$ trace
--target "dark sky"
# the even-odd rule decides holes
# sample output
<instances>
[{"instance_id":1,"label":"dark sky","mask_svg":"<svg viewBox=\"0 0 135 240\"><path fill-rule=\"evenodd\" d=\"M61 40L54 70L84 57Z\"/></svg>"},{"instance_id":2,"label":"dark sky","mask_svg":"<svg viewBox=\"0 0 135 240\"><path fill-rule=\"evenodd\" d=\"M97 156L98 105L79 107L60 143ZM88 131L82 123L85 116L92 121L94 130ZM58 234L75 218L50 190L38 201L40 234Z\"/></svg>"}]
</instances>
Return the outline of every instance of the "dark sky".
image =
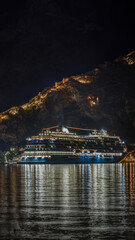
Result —
<instances>
[{"instance_id":1,"label":"dark sky","mask_svg":"<svg viewBox=\"0 0 135 240\"><path fill-rule=\"evenodd\" d=\"M113 1L109 0L105 1L87 0L23 0L2 0L0 3L0 112L12 106L22 104L27 101L45 88L52 85L55 81L59 81L64 77L88 71L100 64L113 59L119 56L127 53L135 49L135 32L134 8L130 1Z\"/></svg>"}]
</instances>

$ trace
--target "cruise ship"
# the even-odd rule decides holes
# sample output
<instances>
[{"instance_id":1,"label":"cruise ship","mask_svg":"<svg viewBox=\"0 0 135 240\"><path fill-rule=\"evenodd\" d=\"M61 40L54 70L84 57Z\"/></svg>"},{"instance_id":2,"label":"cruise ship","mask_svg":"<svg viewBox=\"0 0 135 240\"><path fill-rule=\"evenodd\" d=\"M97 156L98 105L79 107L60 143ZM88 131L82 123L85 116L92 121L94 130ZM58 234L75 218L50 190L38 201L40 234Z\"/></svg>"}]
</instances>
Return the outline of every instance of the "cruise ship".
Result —
<instances>
[{"instance_id":1,"label":"cruise ship","mask_svg":"<svg viewBox=\"0 0 135 240\"><path fill-rule=\"evenodd\" d=\"M88 129L59 126L56 126L48 128L44 128L40 134L26 139L26 144L25 149L21 157L21 161L17 163L23 164L42 163L46 164L79 163L114 163L120 161L124 156L127 150L125 143L121 140L119 136L111 136L104 130Z\"/></svg>"}]
</instances>

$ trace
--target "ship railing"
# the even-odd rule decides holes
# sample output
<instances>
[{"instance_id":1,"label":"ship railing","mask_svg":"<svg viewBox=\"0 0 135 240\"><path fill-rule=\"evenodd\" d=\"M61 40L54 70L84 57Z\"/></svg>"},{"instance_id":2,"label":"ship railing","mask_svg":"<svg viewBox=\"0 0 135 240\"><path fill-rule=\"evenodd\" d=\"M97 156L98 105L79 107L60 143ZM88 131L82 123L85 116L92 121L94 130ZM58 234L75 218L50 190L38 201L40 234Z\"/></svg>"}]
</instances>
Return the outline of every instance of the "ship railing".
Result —
<instances>
[{"instance_id":1,"label":"ship railing","mask_svg":"<svg viewBox=\"0 0 135 240\"><path fill-rule=\"evenodd\" d=\"M37 152L33 151L29 152L31 151L25 151L23 154L24 158L26 156L39 156L40 155L41 156L48 155L52 154L50 155L71 155L75 154L73 151L71 152L66 151L68 152L64 151L66 152L63 151L42 151L44 152L40 151L35 151Z\"/></svg>"},{"instance_id":2,"label":"ship railing","mask_svg":"<svg viewBox=\"0 0 135 240\"><path fill-rule=\"evenodd\" d=\"M66 152L62 151L42 151L44 152L38 151L30 151L32 152L28 151L25 151L22 156L25 157L34 157L39 156L37 157L41 156L42 157L46 155L74 155L78 156L82 155L95 156L95 157L98 156L122 156L123 153L113 153L109 152L107 153L97 152L87 153L89 152L85 153L83 152L77 153L74 151L69 152L67 151L68 152L64 151Z\"/></svg>"}]
</instances>

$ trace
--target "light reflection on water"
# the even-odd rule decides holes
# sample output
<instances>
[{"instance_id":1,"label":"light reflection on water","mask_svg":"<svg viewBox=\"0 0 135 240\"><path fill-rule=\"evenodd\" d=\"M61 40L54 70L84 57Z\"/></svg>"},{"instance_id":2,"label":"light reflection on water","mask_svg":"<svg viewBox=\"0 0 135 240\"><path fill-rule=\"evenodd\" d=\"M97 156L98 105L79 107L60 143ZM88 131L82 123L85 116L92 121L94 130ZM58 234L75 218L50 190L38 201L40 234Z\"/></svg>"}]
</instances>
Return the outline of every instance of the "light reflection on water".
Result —
<instances>
[{"instance_id":1,"label":"light reflection on water","mask_svg":"<svg viewBox=\"0 0 135 240\"><path fill-rule=\"evenodd\" d=\"M0 239L134 239L135 231L135 164L87 164L85 165L26 165L0 166Z\"/></svg>"}]
</instances>

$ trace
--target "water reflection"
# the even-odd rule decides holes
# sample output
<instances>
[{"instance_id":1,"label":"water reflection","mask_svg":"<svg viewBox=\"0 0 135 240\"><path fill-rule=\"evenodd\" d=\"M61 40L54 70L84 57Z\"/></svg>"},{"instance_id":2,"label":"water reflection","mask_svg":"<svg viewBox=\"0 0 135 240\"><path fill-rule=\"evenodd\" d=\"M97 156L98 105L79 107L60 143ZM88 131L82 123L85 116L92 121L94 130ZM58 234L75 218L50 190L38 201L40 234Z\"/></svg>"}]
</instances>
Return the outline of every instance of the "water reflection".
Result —
<instances>
[{"instance_id":1,"label":"water reflection","mask_svg":"<svg viewBox=\"0 0 135 240\"><path fill-rule=\"evenodd\" d=\"M135 233L135 227L134 223L135 213L135 165L132 163L128 164L116 164L60 165L32 165L0 166L0 239L24 239L28 238L53 239L87 239L91 238L96 239L132 239Z\"/></svg>"}]
</instances>

